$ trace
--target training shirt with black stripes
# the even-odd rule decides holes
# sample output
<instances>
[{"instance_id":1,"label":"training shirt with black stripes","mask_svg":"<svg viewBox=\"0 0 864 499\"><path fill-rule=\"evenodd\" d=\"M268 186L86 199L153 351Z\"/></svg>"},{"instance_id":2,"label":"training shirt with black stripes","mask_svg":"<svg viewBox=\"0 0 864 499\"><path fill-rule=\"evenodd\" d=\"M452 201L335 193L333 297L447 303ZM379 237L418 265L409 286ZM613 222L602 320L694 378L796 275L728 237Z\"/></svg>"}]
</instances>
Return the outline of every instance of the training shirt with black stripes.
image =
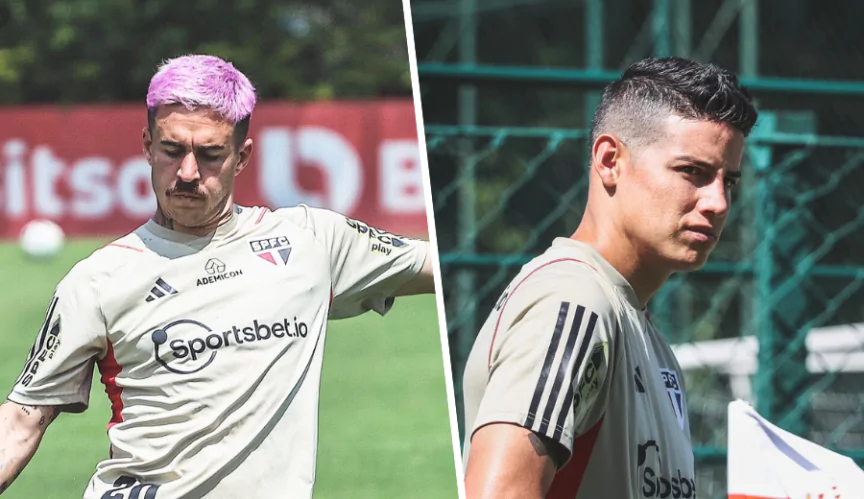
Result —
<instances>
[{"instance_id":1,"label":"training shirt with black stripes","mask_svg":"<svg viewBox=\"0 0 864 499\"><path fill-rule=\"evenodd\" d=\"M420 271L426 256L425 242L392 235L328 210L300 206L272 211L262 207L237 208L231 220L206 237L189 236L150 222L98 251L75 266L60 283L28 360L8 399L19 404L62 406L66 411L79 412L88 406L94 363L98 366L114 411L109 425L110 457L100 463L85 490L68 492L86 499L164 499L311 498L314 485L318 430L318 405L327 319L352 317L372 309L383 314L390 308L394 291Z\"/></svg>"},{"instance_id":2,"label":"training shirt with black stripes","mask_svg":"<svg viewBox=\"0 0 864 499\"><path fill-rule=\"evenodd\" d=\"M557 472L547 499L583 499L605 497L624 499L652 497L695 498L694 464L681 370L669 345L651 322L628 282L589 245L566 238L558 238L545 253L526 264L503 292L475 341L464 374L464 399L466 430L463 457L466 467L470 456L472 435L485 425L500 423L519 425L551 439L566 450L568 461Z\"/></svg>"}]
</instances>

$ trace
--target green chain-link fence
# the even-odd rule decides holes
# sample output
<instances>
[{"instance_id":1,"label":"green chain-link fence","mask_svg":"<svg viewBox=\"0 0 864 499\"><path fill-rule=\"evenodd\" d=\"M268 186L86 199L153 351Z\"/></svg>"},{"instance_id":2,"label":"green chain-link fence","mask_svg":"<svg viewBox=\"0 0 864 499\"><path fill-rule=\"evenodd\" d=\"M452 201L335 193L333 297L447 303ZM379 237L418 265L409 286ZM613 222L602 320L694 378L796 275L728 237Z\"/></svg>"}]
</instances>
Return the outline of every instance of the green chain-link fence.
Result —
<instances>
[{"instance_id":1,"label":"green chain-link fence","mask_svg":"<svg viewBox=\"0 0 864 499\"><path fill-rule=\"evenodd\" d=\"M862 39L845 23L835 20L831 30L811 29L822 45L811 50L786 44L799 28L781 23L795 11L806 20L813 20L801 2L709 1L581 1L577 7L553 1L462 0L454 3L449 18L427 3L415 2L415 25L434 206L442 268L454 379L461 422L461 373L473 340L504 286L529 259L546 249L554 237L571 235L581 219L587 187L587 124L597 101L597 92L629 60L651 54L709 55L741 73L755 95L762 115L747 148L740 182L724 236L703 271L673 276L649 305L653 318L674 346L685 369L700 497L726 497L726 408L736 396L752 401L759 412L781 426L864 462L864 276L864 137L864 64L852 67L856 52L840 42ZM532 52L542 66L557 65L547 47L571 43L586 55L579 61L554 67L500 66L518 56L496 52L494 40L506 47L523 30L522 43L540 46ZM564 11L572 16L571 31L553 43L555 26ZM612 30L613 5L619 9L636 29ZM833 58L812 62L832 37L839 42ZM698 35L689 54L679 40L686 27ZM816 67L807 80L784 78L801 75L796 59ZM621 58L611 62L590 55L598 47ZM759 76L758 66L772 68L772 77ZM638 50L640 36L648 41L647 54ZM864 6L848 4L852 11L864 15ZM862 81L817 80L841 76ZM846 72L836 71L838 60L849 66ZM625 37L624 51L613 37ZM737 38L721 31L737 28Z\"/></svg>"}]
</instances>

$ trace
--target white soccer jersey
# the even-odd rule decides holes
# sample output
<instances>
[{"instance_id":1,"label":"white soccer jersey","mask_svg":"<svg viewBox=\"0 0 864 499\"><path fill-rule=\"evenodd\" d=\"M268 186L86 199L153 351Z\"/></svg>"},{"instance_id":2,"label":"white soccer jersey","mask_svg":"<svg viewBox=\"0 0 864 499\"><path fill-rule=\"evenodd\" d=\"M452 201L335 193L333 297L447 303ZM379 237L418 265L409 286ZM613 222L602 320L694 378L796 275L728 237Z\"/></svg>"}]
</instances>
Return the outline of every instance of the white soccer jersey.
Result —
<instances>
[{"instance_id":1,"label":"white soccer jersey","mask_svg":"<svg viewBox=\"0 0 864 499\"><path fill-rule=\"evenodd\" d=\"M634 291L623 277L589 245L561 237L545 253L528 263L507 287L480 332L468 360L464 378L465 417L467 432L464 448L465 464L470 457L471 437L480 427L494 423L518 424L557 441L571 453L568 463L557 472L547 499L644 498L695 498L694 464L680 368L669 346L641 310Z\"/></svg>"},{"instance_id":2,"label":"white soccer jersey","mask_svg":"<svg viewBox=\"0 0 864 499\"><path fill-rule=\"evenodd\" d=\"M390 307L393 292L421 270L426 256L425 242L394 236L330 211L302 206L273 211L262 208L236 208L234 217L210 237L202 238L176 233L151 222L78 263L59 284L24 370L8 399L20 404L64 406L72 412L87 408L93 364L97 363L114 411L108 430L112 456L100 463L84 494L84 499L311 498L315 476L319 390L327 319L350 317L371 309L384 313Z\"/></svg>"}]
</instances>

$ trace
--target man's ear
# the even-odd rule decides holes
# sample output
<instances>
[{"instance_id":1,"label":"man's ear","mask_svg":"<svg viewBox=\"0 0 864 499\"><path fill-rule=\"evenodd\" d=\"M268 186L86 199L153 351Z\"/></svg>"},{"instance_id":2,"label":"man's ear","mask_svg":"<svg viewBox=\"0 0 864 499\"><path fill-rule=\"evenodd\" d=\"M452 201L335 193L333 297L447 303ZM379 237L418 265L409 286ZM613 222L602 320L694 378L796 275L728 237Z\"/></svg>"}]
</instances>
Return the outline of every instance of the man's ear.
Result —
<instances>
[{"instance_id":1,"label":"man's ear","mask_svg":"<svg viewBox=\"0 0 864 499\"><path fill-rule=\"evenodd\" d=\"M252 154L253 148L253 141L251 138L247 138L244 142L241 149L238 153L239 159L235 167L235 176L240 174L248 165Z\"/></svg>"},{"instance_id":2,"label":"man's ear","mask_svg":"<svg viewBox=\"0 0 864 499\"><path fill-rule=\"evenodd\" d=\"M151 148L153 140L149 127L144 127L142 134L142 147L144 156L148 163L152 164L152 153Z\"/></svg>"},{"instance_id":3,"label":"man's ear","mask_svg":"<svg viewBox=\"0 0 864 499\"><path fill-rule=\"evenodd\" d=\"M618 138L611 134L601 134L594 142L592 149L592 157L591 166L592 172L597 174L601 180L602 184L608 189L613 189L617 186L617 182L620 175L621 162L625 154L625 146Z\"/></svg>"}]
</instances>

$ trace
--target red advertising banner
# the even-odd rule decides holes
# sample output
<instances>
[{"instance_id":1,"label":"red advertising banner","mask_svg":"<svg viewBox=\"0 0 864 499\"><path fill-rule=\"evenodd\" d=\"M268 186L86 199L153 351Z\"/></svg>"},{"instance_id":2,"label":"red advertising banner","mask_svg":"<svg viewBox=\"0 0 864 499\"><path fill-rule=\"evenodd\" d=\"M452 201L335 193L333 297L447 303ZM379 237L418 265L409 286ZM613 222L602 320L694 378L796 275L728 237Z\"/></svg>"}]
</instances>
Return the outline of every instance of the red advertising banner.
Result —
<instances>
[{"instance_id":1,"label":"red advertising banner","mask_svg":"<svg viewBox=\"0 0 864 499\"><path fill-rule=\"evenodd\" d=\"M412 101L393 100L369 102L261 103L254 112L249 133L255 144L250 165L237 179L236 200L239 204L269 206L273 209L302 203L331 209L391 232L417 236L427 234L423 182ZM0 237L16 237L23 224L32 219L49 219L58 222L70 236L122 235L146 221L154 213L155 201L150 182L150 167L142 153L142 129L147 125L144 105L109 106L11 108L0 110Z\"/></svg>"}]
</instances>

